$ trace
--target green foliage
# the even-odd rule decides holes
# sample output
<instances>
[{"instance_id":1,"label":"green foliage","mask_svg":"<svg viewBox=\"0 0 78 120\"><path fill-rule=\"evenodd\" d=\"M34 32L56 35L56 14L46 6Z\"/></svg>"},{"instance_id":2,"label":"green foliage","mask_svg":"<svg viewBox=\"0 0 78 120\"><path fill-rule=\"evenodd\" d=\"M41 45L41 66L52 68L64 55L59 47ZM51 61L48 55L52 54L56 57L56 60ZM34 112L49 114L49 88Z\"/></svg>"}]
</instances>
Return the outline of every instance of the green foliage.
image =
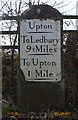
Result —
<instances>
[{"instance_id":1,"label":"green foliage","mask_svg":"<svg viewBox=\"0 0 78 120\"><path fill-rule=\"evenodd\" d=\"M12 106L9 104L5 106L7 107L3 108L7 111L5 112L17 112L18 111L18 107L16 105L12 105Z\"/></svg>"}]
</instances>

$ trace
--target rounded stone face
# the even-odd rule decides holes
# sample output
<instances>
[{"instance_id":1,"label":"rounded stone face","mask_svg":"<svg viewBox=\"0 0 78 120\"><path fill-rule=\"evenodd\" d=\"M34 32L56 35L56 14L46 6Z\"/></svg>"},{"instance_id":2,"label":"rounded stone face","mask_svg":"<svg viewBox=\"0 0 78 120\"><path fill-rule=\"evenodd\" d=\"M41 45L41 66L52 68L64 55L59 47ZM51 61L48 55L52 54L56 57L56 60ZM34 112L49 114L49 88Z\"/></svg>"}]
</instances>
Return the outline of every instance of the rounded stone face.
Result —
<instances>
[{"instance_id":1,"label":"rounded stone face","mask_svg":"<svg viewBox=\"0 0 78 120\"><path fill-rule=\"evenodd\" d=\"M40 4L42 5L32 5L31 8L30 8L22 13L21 16L23 19L49 19L47 18L52 19L62 19L62 15L59 11L54 8L50 7L52 6L46 5Z\"/></svg>"}]
</instances>

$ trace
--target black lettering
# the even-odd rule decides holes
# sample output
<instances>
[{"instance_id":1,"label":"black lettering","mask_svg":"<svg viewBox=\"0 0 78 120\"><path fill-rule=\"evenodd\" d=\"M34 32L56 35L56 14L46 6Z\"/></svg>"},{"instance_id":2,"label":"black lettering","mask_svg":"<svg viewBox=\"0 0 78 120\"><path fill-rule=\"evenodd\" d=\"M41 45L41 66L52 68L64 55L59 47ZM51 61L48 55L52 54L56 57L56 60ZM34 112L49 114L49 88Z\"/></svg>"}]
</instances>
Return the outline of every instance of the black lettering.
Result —
<instances>
[{"instance_id":1,"label":"black lettering","mask_svg":"<svg viewBox=\"0 0 78 120\"><path fill-rule=\"evenodd\" d=\"M29 66L30 66L30 62L26 62L26 65Z\"/></svg>"},{"instance_id":2,"label":"black lettering","mask_svg":"<svg viewBox=\"0 0 78 120\"><path fill-rule=\"evenodd\" d=\"M48 29L52 29L52 25L48 25Z\"/></svg>"},{"instance_id":3,"label":"black lettering","mask_svg":"<svg viewBox=\"0 0 78 120\"><path fill-rule=\"evenodd\" d=\"M33 26L32 27L31 22L29 22L29 27L32 29L36 28L35 27L35 22L33 22Z\"/></svg>"},{"instance_id":4,"label":"black lettering","mask_svg":"<svg viewBox=\"0 0 78 120\"><path fill-rule=\"evenodd\" d=\"M51 62L48 62L47 65L50 66L51 64Z\"/></svg>"},{"instance_id":5,"label":"black lettering","mask_svg":"<svg viewBox=\"0 0 78 120\"><path fill-rule=\"evenodd\" d=\"M39 25L36 25L36 31L41 28L40 27Z\"/></svg>"},{"instance_id":6,"label":"black lettering","mask_svg":"<svg viewBox=\"0 0 78 120\"><path fill-rule=\"evenodd\" d=\"M48 73L49 74L47 69L45 74L46 76L44 77L48 77Z\"/></svg>"},{"instance_id":7,"label":"black lettering","mask_svg":"<svg viewBox=\"0 0 78 120\"><path fill-rule=\"evenodd\" d=\"M35 72L36 70L36 77L42 77L42 71L41 69L39 73L36 69Z\"/></svg>"},{"instance_id":8,"label":"black lettering","mask_svg":"<svg viewBox=\"0 0 78 120\"><path fill-rule=\"evenodd\" d=\"M57 52L57 48L54 48L54 52Z\"/></svg>"},{"instance_id":9,"label":"black lettering","mask_svg":"<svg viewBox=\"0 0 78 120\"><path fill-rule=\"evenodd\" d=\"M44 29L47 29L47 25L44 25Z\"/></svg>"},{"instance_id":10,"label":"black lettering","mask_svg":"<svg viewBox=\"0 0 78 120\"><path fill-rule=\"evenodd\" d=\"M25 67L25 59L23 59L23 64Z\"/></svg>"},{"instance_id":11,"label":"black lettering","mask_svg":"<svg viewBox=\"0 0 78 120\"><path fill-rule=\"evenodd\" d=\"M40 69L44 64L44 62L40 62Z\"/></svg>"},{"instance_id":12,"label":"black lettering","mask_svg":"<svg viewBox=\"0 0 78 120\"><path fill-rule=\"evenodd\" d=\"M51 49L50 47L49 52L52 53L53 51L52 47Z\"/></svg>"},{"instance_id":13,"label":"black lettering","mask_svg":"<svg viewBox=\"0 0 78 120\"><path fill-rule=\"evenodd\" d=\"M28 71L28 77L30 77L30 71Z\"/></svg>"},{"instance_id":14,"label":"black lettering","mask_svg":"<svg viewBox=\"0 0 78 120\"><path fill-rule=\"evenodd\" d=\"M56 62L52 62L52 66L56 66Z\"/></svg>"},{"instance_id":15,"label":"black lettering","mask_svg":"<svg viewBox=\"0 0 78 120\"><path fill-rule=\"evenodd\" d=\"M23 43L25 43L25 36L21 36L23 37Z\"/></svg>"},{"instance_id":16,"label":"black lettering","mask_svg":"<svg viewBox=\"0 0 78 120\"><path fill-rule=\"evenodd\" d=\"M26 43L29 43L31 41L28 39L26 39Z\"/></svg>"},{"instance_id":17,"label":"black lettering","mask_svg":"<svg viewBox=\"0 0 78 120\"><path fill-rule=\"evenodd\" d=\"M52 77L54 75L51 73L50 72L49 77Z\"/></svg>"},{"instance_id":18,"label":"black lettering","mask_svg":"<svg viewBox=\"0 0 78 120\"><path fill-rule=\"evenodd\" d=\"M36 45L35 44L36 48L36 52L42 52L42 46L41 44L40 48Z\"/></svg>"},{"instance_id":19,"label":"black lettering","mask_svg":"<svg viewBox=\"0 0 78 120\"><path fill-rule=\"evenodd\" d=\"M38 64L38 57L36 61L35 61L34 57L32 60L34 62L32 62L34 66L37 66Z\"/></svg>"},{"instance_id":20,"label":"black lettering","mask_svg":"<svg viewBox=\"0 0 78 120\"><path fill-rule=\"evenodd\" d=\"M43 26L41 23L41 30Z\"/></svg>"}]
</instances>

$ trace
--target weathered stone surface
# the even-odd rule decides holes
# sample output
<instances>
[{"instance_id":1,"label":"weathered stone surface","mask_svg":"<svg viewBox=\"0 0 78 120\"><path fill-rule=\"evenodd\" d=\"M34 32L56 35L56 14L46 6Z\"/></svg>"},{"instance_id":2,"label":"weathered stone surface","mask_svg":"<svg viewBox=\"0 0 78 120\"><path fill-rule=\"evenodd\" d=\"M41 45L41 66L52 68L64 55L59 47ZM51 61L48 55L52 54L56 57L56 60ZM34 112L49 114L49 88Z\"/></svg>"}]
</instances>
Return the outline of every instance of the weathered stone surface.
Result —
<instances>
[{"instance_id":1,"label":"weathered stone surface","mask_svg":"<svg viewBox=\"0 0 78 120\"><path fill-rule=\"evenodd\" d=\"M25 112L38 112L47 111L48 109L48 108L52 110L53 109L60 110L64 109L65 104L63 103L65 103L64 96L64 79L62 79L62 81L58 83L51 83L53 82L49 83L47 82L43 83L37 82L39 83L35 82L29 82L25 81L24 77L21 70L18 71L17 89L17 103L20 107L22 112L24 111ZM35 5L33 6L27 10L22 13L21 18L22 19L51 19L55 20L58 19L62 19L62 16L60 12L48 5Z\"/></svg>"},{"instance_id":2,"label":"weathered stone surface","mask_svg":"<svg viewBox=\"0 0 78 120\"><path fill-rule=\"evenodd\" d=\"M48 5L47 5L41 4L43 5L35 5L30 8L22 13L21 17L24 19L34 19L32 18L37 19L48 19L46 18L55 19L62 19L62 17L61 13L57 10Z\"/></svg>"}]
</instances>

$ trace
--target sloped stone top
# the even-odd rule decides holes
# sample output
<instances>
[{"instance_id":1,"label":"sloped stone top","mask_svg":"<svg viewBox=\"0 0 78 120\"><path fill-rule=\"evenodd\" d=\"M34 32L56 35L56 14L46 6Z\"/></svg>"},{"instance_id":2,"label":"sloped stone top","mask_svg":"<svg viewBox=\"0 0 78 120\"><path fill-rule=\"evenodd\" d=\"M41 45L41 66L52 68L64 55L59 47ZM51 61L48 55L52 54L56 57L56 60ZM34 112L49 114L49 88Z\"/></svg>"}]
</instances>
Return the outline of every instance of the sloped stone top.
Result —
<instances>
[{"instance_id":1,"label":"sloped stone top","mask_svg":"<svg viewBox=\"0 0 78 120\"><path fill-rule=\"evenodd\" d=\"M33 5L28 9L24 11L21 15L22 19L49 19L47 18L52 19L62 19L62 15L59 11L52 7L48 5L40 4L42 5Z\"/></svg>"}]
</instances>

